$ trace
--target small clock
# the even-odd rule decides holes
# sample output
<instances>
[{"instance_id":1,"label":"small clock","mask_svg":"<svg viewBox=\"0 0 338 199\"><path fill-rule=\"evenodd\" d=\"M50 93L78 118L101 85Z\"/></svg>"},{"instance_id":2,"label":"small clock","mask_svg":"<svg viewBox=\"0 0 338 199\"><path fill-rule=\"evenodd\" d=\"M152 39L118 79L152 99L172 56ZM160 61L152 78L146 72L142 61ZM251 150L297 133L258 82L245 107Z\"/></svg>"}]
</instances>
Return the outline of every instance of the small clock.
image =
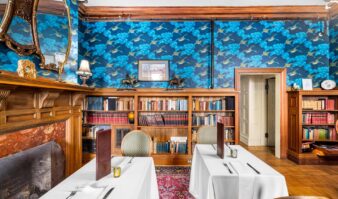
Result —
<instances>
[{"instance_id":1,"label":"small clock","mask_svg":"<svg viewBox=\"0 0 338 199\"><path fill-rule=\"evenodd\" d=\"M325 90L330 90L335 88L336 86L336 82L332 80L325 80L321 83L321 87Z\"/></svg>"}]
</instances>

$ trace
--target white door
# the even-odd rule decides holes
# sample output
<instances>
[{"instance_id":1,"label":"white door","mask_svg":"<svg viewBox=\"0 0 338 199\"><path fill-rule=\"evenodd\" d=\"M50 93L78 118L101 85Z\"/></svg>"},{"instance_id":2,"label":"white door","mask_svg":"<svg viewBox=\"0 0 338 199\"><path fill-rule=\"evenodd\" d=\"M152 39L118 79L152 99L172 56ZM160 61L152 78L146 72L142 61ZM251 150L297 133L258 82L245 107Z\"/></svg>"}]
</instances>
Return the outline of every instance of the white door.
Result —
<instances>
[{"instance_id":1,"label":"white door","mask_svg":"<svg viewBox=\"0 0 338 199\"><path fill-rule=\"evenodd\" d=\"M249 101L249 82L247 77L241 77L241 83L240 104L240 141L248 145L249 125Z\"/></svg>"},{"instance_id":2,"label":"white door","mask_svg":"<svg viewBox=\"0 0 338 199\"><path fill-rule=\"evenodd\" d=\"M267 90L267 120L268 146L275 146L275 122L276 124L275 117L275 78L271 78L267 80L268 89Z\"/></svg>"}]
</instances>

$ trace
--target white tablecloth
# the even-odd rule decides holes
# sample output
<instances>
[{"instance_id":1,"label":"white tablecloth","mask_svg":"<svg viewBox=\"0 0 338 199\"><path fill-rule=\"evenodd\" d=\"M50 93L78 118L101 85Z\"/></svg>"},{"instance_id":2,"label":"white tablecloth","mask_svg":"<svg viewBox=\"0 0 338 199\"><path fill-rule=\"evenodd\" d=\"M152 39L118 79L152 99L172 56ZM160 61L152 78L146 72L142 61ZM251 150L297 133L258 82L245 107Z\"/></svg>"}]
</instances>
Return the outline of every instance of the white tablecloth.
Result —
<instances>
[{"instance_id":1,"label":"white tablecloth","mask_svg":"<svg viewBox=\"0 0 338 199\"><path fill-rule=\"evenodd\" d=\"M96 171L96 164L95 159L91 161L76 172L63 181L40 198L47 199L65 198L72 192L70 191L79 190L71 199L84 198L88 199L93 198L102 198L110 188L114 187L114 189L111 193L108 198L117 199L158 199L159 197L157 181L153 159L149 157L137 157L132 160L132 163L128 163L131 158L129 157L114 157L112 160L112 166L116 166L118 165L122 167L122 175L118 178L113 178L112 173L103 178L98 181L95 181Z\"/></svg>"},{"instance_id":2,"label":"white tablecloth","mask_svg":"<svg viewBox=\"0 0 338 199\"><path fill-rule=\"evenodd\" d=\"M192 166L191 170L189 192L197 199L272 199L276 197L288 196L288 192L284 176L246 150L242 147L238 145L232 145L231 148L236 148L238 151L238 158L233 158L226 156L222 161L216 154L215 148L211 144L205 145L198 144L195 148L192 161ZM262 174L258 174L246 164L248 163L258 170ZM231 174L223 163L227 163L233 173ZM225 153L226 155L229 149L225 146Z\"/></svg>"}]
</instances>

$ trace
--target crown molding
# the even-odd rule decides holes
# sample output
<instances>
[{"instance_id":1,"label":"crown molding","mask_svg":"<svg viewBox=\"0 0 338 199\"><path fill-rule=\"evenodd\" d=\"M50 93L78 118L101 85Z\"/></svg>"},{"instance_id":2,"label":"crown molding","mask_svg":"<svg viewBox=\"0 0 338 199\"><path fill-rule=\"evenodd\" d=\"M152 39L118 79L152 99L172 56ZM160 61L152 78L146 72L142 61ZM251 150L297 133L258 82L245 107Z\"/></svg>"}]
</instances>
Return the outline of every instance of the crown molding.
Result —
<instances>
[{"instance_id":1,"label":"crown molding","mask_svg":"<svg viewBox=\"0 0 338 199\"><path fill-rule=\"evenodd\" d=\"M241 7L243 6L235 7L110 7L94 6L88 7L81 3L79 7L80 18L83 20L94 21L117 20L117 21L130 20L170 20L204 19L208 20L213 19L236 19L240 20L249 19L274 19L278 20L285 19L327 19L328 15L328 10L325 9L325 6L259 6Z\"/></svg>"}]
</instances>

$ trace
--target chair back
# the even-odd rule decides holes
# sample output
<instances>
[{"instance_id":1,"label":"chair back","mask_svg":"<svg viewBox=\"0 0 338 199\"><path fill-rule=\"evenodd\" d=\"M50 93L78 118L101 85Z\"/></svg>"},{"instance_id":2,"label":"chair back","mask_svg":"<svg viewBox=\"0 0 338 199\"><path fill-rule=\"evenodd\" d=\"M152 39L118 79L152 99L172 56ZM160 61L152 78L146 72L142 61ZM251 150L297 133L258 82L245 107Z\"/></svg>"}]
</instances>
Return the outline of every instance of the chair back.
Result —
<instances>
[{"instance_id":1,"label":"chair back","mask_svg":"<svg viewBox=\"0 0 338 199\"><path fill-rule=\"evenodd\" d=\"M213 126L203 126L199 128L197 132L197 143L200 144L217 144L217 128Z\"/></svg>"},{"instance_id":2,"label":"chair back","mask_svg":"<svg viewBox=\"0 0 338 199\"><path fill-rule=\"evenodd\" d=\"M145 157L150 156L151 150L151 140L150 136L142 131L138 130L134 130L125 135L122 141L121 147L122 155L124 156L141 157Z\"/></svg>"}]
</instances>

